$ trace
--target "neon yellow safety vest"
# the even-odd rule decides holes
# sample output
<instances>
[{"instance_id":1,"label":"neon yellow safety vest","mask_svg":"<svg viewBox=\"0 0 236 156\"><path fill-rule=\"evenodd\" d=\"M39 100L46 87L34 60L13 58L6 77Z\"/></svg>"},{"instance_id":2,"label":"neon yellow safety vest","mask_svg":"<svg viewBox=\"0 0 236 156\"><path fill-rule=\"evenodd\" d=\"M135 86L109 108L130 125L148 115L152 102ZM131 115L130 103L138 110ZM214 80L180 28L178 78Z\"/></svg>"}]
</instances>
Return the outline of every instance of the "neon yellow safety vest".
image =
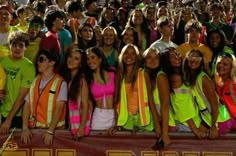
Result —
<instances>
[{"instance_id":1,"label":"neon yellow safety vest","mask_svg":"<svg viewBox=\"0 0 236 156\"><path fill-rule=\"evenodd\" d=\"M33 82L30 88L29 97L31 114L29 122L29 126L31 127L46 128L50 126L54 113L56 106L56 102L59 92L61 84L63 80L58 74L55 74L52 79L48 82L41 92L40 94L39 91L39 87L41 79L41 77L39 74ZM63 127L65 123L65 107L64 107L61 115L57 124L57 127Z\"/></svg>"},{"instance_id":2,"label":"neon yellow safety vest","mask_svg":"<svg viewBox=\"0 0 236 156\"><path fill-rule=\"evenodd\" d=\"M139 113L141 121L141 125L144 126L146 126L150 124L151 122L151 118L150 111L148 103L148 97L147 93L146 84L144 76L144 71L141 69L139 69L138 74L137 80L138 86L138 94L139 100L138 98L139 106ZM119 106L118 111L118 119L117 124L118 126L122 126L125 125L128 119L127 103L125 85L125 80L123 79L121 84L120 99L120 103L117 105ZM130 97L128 98L133 98L131 97Z\"/></svg>"},{"instance_id":3,"label":"neon yellow safety vest","mask_svg":"<svg viewBox=\"0 0 236 156\"><path fill-rule=\"evenodd\" d=\"M175 120L176 120L185 125L187 126L189 125L185 122L188 121L186 120L193 119L194 122L197 128L198 126L199 128L201 121L200 117L198 113L198 109L194 102L194 101L190 88L183 84L182 85L180 88L176 88L174 89L174 93L171 93L171 107L172 105Z\"/></svg>"},{"instance_id":4,"label":"neon yellow safety vest","mask_svg":"<svg viewBox=\"0 0 236 156\"><path fill-rule=\"evenodd\" d=\"M211 127L212 126L211 123L212 118L211 115L211 105L208 100L203 91L202 86L202 80L204 76L206 76L208 77L206 73L202 72L198 75L197 79L196 84L193 89L192 92L193 94L196 98L196 102L199 109L200 115L201 117L207 125ZM226 121L230 119L230 116L226 109L222 108L225 106L221 105L219 107L219 114L217 120L217 122L222 122Z\"/></svg>"}]
</instances>

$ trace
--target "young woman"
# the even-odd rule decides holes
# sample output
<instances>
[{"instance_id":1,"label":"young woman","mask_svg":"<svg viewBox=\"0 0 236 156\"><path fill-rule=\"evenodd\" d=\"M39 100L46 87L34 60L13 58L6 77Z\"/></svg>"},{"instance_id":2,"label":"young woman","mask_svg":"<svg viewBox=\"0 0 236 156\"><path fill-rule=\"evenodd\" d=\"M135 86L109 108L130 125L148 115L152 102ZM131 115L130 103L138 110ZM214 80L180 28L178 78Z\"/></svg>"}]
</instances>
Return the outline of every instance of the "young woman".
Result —
<instances>
[{"instance_id":1,"label":"young woman","mask_svg":"<svg viewBox=\"0 0 236 156\"><path fill-rule=\"evenodd\" d=\"M229 111L231 117L234 118L234 123L233 127L235 130L236 126L236 120L235 122L236 114L236 70L236 60L234 55L225 53L219 56L218 57L216 63L216 68L215 81L217 94L219 95L220 99Z\"/></svg>"},{"instance_id":2,"label":"young woman","mask_svg":"<svg viewBox=\"0 0 236 156\"><path fill-rule=\"evenodd\" d=\"M204 62L202 53L198 50L193 50L188 53L186 58L187 58L184 63L184 71L185 79L188 84L190 87L195 98L196 103L198 107L199 113L205 125L207 126L208 130L208 137L212 139L217 137L219 133L219 135L220 135L224 134L229 131L228 127L233 124L232 123L232 119L231 121L229 115L224 106L219 104L217 95L215 91L214 86L211 80L206 73L204 67Z\"/></svg>"},{"instance_id":3,"label":"young woman","mask_svg":"<svg viewBox=\"0 0 236 156\"><path fill-rule=\"evenodd\" d=\"M88 98L89 94L89 88L84 75L83 72L85 64L85 52L80 49L75 48L75 46L71 47L65 57L65 62L61 70L61 74L64 78L68 84L69 88L68 100L69 116L69 123L72 135L76 140L81 137L88 135L90 130L91 113L91 109L92 107L90 103Z\"/></svg>"},{"instance_id":4,"label":"young woman","mask_svg":"<svg viewBox=\"0 0 236 156\"><path fill-rule=\"evenodd\" d=\"M136 45L140 50L140 48L138 44L138 34L134 27L129 26L127 27L123 30L123 31L121 35L121 40L119 48L119 51L121 51L124 46L128 44L132 44Z\"/></svg>"},{"instance_id":5,"label":"young woman","mask_svg":"<svg viewBox=\"0 0 236 156\"><path fill-rule=\"evenodd\" d=\"M155 131L157 136L160 137L158 141L159 143L163 140L165 146L171 143L168 135L169 109L170 103L170 95L169 88L168 79L165 73L161 71L160 66L160 55L159 51L155 48L148 48L148 49L144 51L143 55L144 63L145 78L147 87L147 91L149 96L149 104L152 114L154 121ZM160 126L161 124L161 128L160 130Z\"/></svg>"},{"instance_id":6,"label":"young woman","mask_svg":"<svg viewBox=\"0 0 236 156\"><path fill-rule=\"evenodd\" d=\"M78 35L78 48L84 50L84 51L89 48L95 46L96 46L96 40L94 31L92 25L90 23L86 23L86 22L82 25L80 25Z\"/></svg>"},{"instance_id":7,"label":"young woman","mask_svg":"<svg viewBox=\"0 0 236 156\"><path fill-rule=\"evenodd\" d=\"M192 131L198 138L202 138L206 137L206 131L207 129L202 125L201 124L201 120L197 110L194 104L194 100L189 87L186 86L183 80L182 63L182 59L180 53L175 50L175 48L167 48L161 55L161 63L163 72L168 76L169 86L170 86L171 100L171 111L172 115L174 115L176 123L176 130L179 131L190 132ZM170 120L169 122L170 124L174 121Z\"/></svg>"},{"instance_id":8,"label":"young woman","mask_svg":"<svg viewBox=\"0 0 236 156\"><path fill-rule=\"evenodd\" d=\"M118 66L116 82L115 103L117 107L118 118L117 121L117 126L123 127L123 129L135 131L137 130L148 131L153 131L153 124L148 103L146 84L143 77L142 70L139 68L140 64L140 55L137 46L131 44L127 44L122 50L119 56L118 61Z\"/></svg>"},{"instance_id":9,"label":"young woman","mask_svg":"<svg viewBox=\"0 0 236 156\"><path fill-rule=\"evenodd\" d=\"M154 15L156 14L155 7L154 5L146 5L144 9L144 15L147 21L149 30L150 30L150 38L149 36L150 44L151 44L157 40L159 37L160 39L160 36L157 29L155 16Z\"/></svg>"},{"instance_id":10,"label":"young woman","mask_svg":"<svg viewBox=\"0 0 236 156\"><path fill-rule=\"evenodd\" d=\"M228 53L232 54L234 53L230 47L226 46L225 40L225 36L222 30L215 28L213 29L211 29L207 34L206 40L208 45L212 52L212 58L210 64L211 72L211 76L213 76L215 72L216 59L220 53L225 52L223 53Z\"/></svg>"},{"instance_id":11,"label":"young woman","mask_svg":"<svg viewBox=\"0 0 236 156\"><path fill-rule=\"evenodd\" d=\"M148 36L150 33L150 31L149 31L147 22L142 12L142 10L138 9L134 9L131 13L130 15L127 23L126 26L131 26L135 28L138 34L138 44L141 48L143 50L142 53L148 46L149 48L150 42Z\"/></svg>"},{"instance_id":12,"label":"young woman","mask_svg":"<svg viewBox=\"0 0 236 156\"><path fill-rule=\"evenodd\" d=\"M113 96L115 89L114 81L115 75L114 70L110 69L108 64L106 60L106 58L104 54L100 49L96 47L91 47L93 48L89 48L86 52L87 60L87 78L89 85L90 90L95 107L92 117L92 121L91 128L93 130L105 130L111 128L115 123L114 117Z\"/></svg>"},{"instance_id":13,"label":"young woman","mask_svg":"<svg viewBox=\"0 0 236 156\"><path fill-rule=\"evenodd\" d=\"M101 13L100 20L99 18L99 23L98 23L101 27L103 29L107 26L113 21L114 21L116 13L115 15L115 13L114 9L110 7L104 7Z\"/></svg>"},{"instance_id":14,"label":"young woman","mask_svg":"<svg viewBox=\"0 0 236 156\"><path fill-rule=\"evenodd\" d=\"M104 28L102 32L102 44L101 48L105 55L108 63L111 66L116 66L117 58L118 58L117 43L117 33L115 29L113 28L115 27L108 26Z\"/></svg>"}]
</instances>

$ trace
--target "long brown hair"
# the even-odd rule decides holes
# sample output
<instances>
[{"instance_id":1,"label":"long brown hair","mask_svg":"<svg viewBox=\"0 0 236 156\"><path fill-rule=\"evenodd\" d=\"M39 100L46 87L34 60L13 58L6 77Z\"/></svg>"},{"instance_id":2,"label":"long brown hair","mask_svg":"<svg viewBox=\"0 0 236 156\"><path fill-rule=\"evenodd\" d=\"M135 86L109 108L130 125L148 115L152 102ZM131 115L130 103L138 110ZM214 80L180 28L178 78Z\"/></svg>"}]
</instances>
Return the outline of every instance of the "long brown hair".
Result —
<instances>
[{"instance_id":1,"label":"long brown hair","mask_svg":"<svg viewBox=\"0 0 236 156\"><path fill-rule=\"evenodd\" d=\"M133 88L136 81L138 72L140 65L141 60L140 53L137 47L138 46L136 46L132 44L127 44L127 45L123 47L120 54L118 58L118 65L116 77L115 82L115 86L116 90L115 92L114 103L117 104L119 102L120 98L120 91L122 82L126 74L126 66L124 62L123 61L123 56L127 49L128 48L130 47L134 49L136 53L136 61L134 65L133 64L133 69L131 75L131 85Z\"/></svg>"}]
</instances>

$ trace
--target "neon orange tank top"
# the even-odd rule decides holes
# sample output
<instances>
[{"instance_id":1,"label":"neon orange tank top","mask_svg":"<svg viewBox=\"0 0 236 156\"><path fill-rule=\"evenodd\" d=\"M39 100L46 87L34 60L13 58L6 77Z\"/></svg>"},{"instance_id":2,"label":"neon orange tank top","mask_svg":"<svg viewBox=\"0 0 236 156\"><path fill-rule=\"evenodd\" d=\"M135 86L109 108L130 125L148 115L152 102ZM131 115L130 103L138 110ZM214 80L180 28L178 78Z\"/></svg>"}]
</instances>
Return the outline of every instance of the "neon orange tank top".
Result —
<instances>
[{"instance_id":1,"label":"neon orange tank top","mask_svg":"<svg viewBox=\"0 0 236 156\"><path fill-rule=\"evenodd\" d=\"M138 89L137 82L135 82L135 84L133 88L132 87L131 83L126 83L125 85L126 89L127 105L128 113L131 114L137 114L138 110Z\"/></svg>"}]
</instances>

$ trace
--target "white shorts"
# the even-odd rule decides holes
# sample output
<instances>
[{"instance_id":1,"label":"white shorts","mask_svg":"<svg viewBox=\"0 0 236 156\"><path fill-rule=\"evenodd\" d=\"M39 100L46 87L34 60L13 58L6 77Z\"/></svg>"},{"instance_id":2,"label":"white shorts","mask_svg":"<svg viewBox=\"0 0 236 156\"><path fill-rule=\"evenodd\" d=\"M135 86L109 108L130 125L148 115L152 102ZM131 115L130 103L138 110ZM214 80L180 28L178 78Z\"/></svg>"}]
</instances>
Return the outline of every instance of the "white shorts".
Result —
<instances>
[{"instance_id":1,"label":"white shorts","mask_svg":"<svg viewBox=\"0 0 236 156\"><path fill-rule=\"evenodd\" d=\"M98 108L96 107L93 113L92 118L91 130L105 130L110 128L115 125L114 109L104 109Z\"/></svg>"}]
</instances>

